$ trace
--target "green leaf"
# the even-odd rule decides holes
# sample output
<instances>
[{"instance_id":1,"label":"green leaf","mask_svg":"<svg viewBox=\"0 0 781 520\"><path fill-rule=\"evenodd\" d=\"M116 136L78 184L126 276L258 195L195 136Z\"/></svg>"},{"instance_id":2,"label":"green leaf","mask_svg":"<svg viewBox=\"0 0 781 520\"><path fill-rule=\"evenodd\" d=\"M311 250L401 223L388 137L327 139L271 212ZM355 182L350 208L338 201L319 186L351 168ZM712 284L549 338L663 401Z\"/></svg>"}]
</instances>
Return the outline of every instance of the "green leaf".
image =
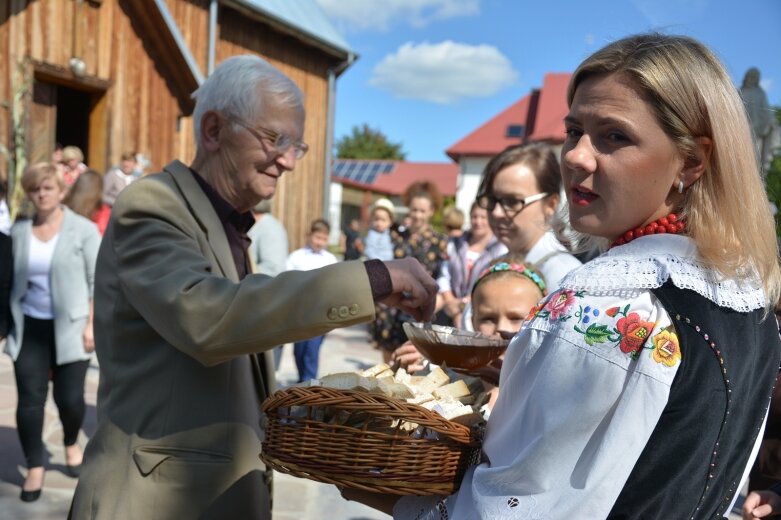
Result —
<instances>
[{"instance_id":1,"label":"green leaf","mask_svg":"<svg viewBox=\"0 0 781 520\"><path fill-rule=\"evenodd\" d=\"M592 346L596 344L606 342L609 338L611 333L608 329L606 325L602 324L599 325L595 324L591 324L586 330L584 334L585 340L588 345Z\"/></svg>"}]
</instances>

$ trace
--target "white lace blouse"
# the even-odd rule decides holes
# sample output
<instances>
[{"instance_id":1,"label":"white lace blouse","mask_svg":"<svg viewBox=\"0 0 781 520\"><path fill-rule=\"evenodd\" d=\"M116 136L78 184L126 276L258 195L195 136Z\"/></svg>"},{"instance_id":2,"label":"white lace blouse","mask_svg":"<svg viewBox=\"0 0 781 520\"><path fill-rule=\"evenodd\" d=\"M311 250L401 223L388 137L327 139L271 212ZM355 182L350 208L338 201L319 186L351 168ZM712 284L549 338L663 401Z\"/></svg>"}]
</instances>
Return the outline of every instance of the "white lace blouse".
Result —
<instances>
[{"instance_id":1,"label":"white lace blouse","mask_svg":"<svg viewBox=\"0 0 781 520\"><path fill-rule=\"evenodd\" d=\"M654 234L613 249L565 276L559 289L537 305L507 351L501 375L499 398L489 421L483 447L484 462L468 470L457 494L444 498L403 497L394 508L394 518L436 520L589 518L606 518L621 491L665 407L681 357L677 334L666 311L650 290L670 280L678 287L690 289L718 304L741 312L766 306L761 285L721 279L699 261L693 240L680 236Z\"/></svg>"}]
</instances>

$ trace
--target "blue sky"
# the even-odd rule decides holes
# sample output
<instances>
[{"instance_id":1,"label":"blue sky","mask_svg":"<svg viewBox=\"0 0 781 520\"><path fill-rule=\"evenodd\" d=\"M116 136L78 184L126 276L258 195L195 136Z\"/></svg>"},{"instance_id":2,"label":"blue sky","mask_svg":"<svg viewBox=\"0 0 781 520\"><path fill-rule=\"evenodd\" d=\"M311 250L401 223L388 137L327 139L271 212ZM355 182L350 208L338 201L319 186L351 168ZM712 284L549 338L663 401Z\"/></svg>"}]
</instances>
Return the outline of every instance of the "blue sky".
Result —
<instances>
[{"instance_id":1,"label":"blue sky","mask_svg":"<svg viewBox=\"0 0 781 520\"><path fill-rule=\"evenodd\" d=\"M749 66L759 67L770 104L781 105L781 0L346 0L317 0L360 58L338 79L335 130L336 139L350 132L353 126L365 123L384 132L392 142L400 142L410 161L450 161L443 151L542 83L545 72L571 72L588 54L624 35L651 30L692 36L706 43L720 56L738 86Z\"/></svg>"}]
</instances>

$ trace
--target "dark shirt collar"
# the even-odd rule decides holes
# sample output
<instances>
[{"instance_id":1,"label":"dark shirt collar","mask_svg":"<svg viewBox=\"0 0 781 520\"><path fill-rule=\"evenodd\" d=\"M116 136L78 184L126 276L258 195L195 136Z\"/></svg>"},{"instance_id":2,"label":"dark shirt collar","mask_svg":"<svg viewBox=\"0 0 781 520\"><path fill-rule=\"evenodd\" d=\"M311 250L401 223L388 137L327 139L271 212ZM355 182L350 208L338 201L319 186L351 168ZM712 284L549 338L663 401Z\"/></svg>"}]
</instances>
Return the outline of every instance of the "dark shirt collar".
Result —
<instances>
[{"instance_id":1,"label":"dark shirt collar","mask_svg":"<svg viewBox=\"0 0 781 520\"><path fill-rule=\"evenodd\" d=\"M214 208L220 221L224 223L228 223L241 233L245 233L254 225L255 221L250 211L240 214L234 207L218 194L216 190L210 185L195 171L195 170L189 168L194 177Z\"/></svg>"},{"instance_id":2,"label":"dark shirt collar","mask_svg":"<svg viewBox=\"0 0 781 520\"><path fill-rule=\"evenodd\" d=\"M227 239L238 277L241 280L252 271L247 250L251 242L246 233L255 222L251 212L240 213L229 203L223 198L194 170L189 169L214 209L221 223Z\"/></svg>"}]
</instances>

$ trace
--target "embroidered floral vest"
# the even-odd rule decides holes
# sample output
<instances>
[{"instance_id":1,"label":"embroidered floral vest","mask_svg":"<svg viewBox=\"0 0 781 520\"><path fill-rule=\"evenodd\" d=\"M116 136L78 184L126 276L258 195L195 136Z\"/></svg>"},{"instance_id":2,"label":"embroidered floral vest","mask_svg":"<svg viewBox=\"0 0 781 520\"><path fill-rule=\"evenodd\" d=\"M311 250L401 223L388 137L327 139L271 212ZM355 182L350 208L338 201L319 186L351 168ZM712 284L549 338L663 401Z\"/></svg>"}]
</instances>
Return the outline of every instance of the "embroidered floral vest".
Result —
<instances>
[{"instance_id":1,"label":"embroidered floral vest","mask_svg":"<svg viewBox=\"0 0 781 520\"><path fill-rule=\"evenodd\" d=\"M638 461L612 509L609 519L721 519L735 494L764 418L781 357L781 343L773 314L763 320L763 309L743 313L719 306L693 291L677 288L669 281L653 291L671 316L679 339L682 358L664 411Z\"/></svg>"}]
</instances>

